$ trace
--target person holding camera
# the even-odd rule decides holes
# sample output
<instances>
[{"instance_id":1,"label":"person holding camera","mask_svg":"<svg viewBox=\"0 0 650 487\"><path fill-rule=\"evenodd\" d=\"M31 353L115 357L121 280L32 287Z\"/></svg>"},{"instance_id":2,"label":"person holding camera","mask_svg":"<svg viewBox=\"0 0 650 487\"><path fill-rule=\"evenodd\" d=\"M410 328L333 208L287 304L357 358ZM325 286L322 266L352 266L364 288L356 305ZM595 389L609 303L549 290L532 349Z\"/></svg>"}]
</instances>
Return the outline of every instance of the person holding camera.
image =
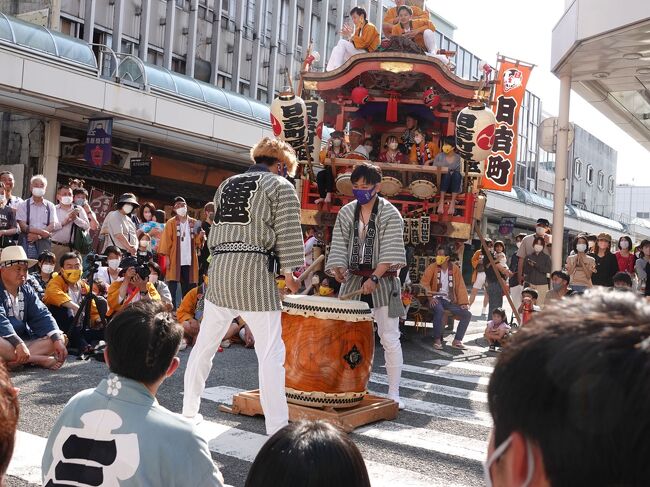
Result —
<instances>
[{"instance_id":1,"label":"person holding camera","mask_svg":"<svg viewBox=\"0 0 650 487\"><path fill-rule=\"evenodd\" d=\"M144 300L161 301L160 295L153 284L149 280L150 269L146 263L140 263L135 257L129 256L122 260L120 264L120 276L124 280L115 282L109 287L108 294L108 302L109 308L108 315L112 316L132 303Z\"/></svg>"}]
</instances>

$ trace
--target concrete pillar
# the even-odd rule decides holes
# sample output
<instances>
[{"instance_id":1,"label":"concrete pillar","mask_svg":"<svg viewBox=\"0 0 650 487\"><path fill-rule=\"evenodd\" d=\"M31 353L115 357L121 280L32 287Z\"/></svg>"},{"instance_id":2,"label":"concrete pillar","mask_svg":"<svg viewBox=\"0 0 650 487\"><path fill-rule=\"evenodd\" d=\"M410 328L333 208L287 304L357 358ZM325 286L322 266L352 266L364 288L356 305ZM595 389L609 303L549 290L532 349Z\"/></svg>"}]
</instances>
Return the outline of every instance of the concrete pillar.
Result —
<instances>
[{"instance_id":1,"label":"concrete pillar","mask_svg":"<svg viewBox=\"0 0 650 487\"><path fill-rule=\"evenodd\" d=\"M85 0L84 17L84 33L83 40L88 43L93 43L93 38L95 19L95 0Z\"/></svg>"},{"instance_id":2,"label":"concrete pillar","mask_svg":"<svg viewBox=\"0 0 650 487\"><path fill-rule=\"evenodd\" d=\"M257 94L259 82L259 74L261 58L260 52L261 44L261 39L266 33L262 32L263 20L266 13L264 7L264 1L260 0L256 0L255 9L254 31L253 36L250 81L250 94L251 98L257 99Z\"/></svg>"},{"instance_id":3,"label":"concrete pillar","mask_svg":"<svg viewBox=\"0 0 650 487\"><path fill-rule=\"evenodd\" d=\"M306 53L312 38L312 33L311 28L312 24L313 2L309 1L304 1L303 30L303 35L302 39L303 53L301 61L306 57Z\"/></svg>"},{"instance_id":4,"label":"concrete pillar","mask_svg":"<svg viewBox=\"0 0 650 487\"><path fill-rule=\"evenodd\" d=\"M320 53L321 59L319 64L324 68L327 63L328 57L328 39L330 3L329 0L323 0L321 3L321 11L320 22L321 28L317 48L316 50Z\"/></svg>"},{"instance_id":5,"label":"concrete pillar","mask_svg":"<svg viewBox=\"0 0 650 487\"><path fill-rule=\"evenodd\" d=\"M191 0L190 6L189 29L188 46L186 58L186 75L194 77L195 63L197 43L198 13L198 0Z\"/></svg>"},{"instance_id":6,"label":"concrete pillar","mask_svg":"<svg viewBox=\"0 0 650 487\"><path fill-rule=\"evenodd\" d=\"M43 172L48 182L45 198L51 201L55 201L57 182L58 167L60 152L60 140L61 122L56 120L45 121L44 137Z\"/></svg>"},{"instance_id":7,"label":"concrete pillar","mask_svg":"<svg viewBox=\"0 0 650 487\"><path fill-rule=\"evenodd\" d=\"M555 173L554 200L552 230L552 270L558 270L562 268L564 225L564 209L566 201L566 185L568 158L568 137L570 128L569 119L570 104L571 76L565 75L560 78L560 92L556 156Z\"/></svg>"},{"instance_id":8,"label":"concrete pillar","mask_svg":"<svg viewBox=\"0 0 650 487\"><path fill-rule=\"evenodd\" d=\"M276 87L276 81L278 74L278 52L281 12L281 0L267 0L272 3L272 17L271 34L269 54L269 67L267 87L267 102L271 103L274 99Z\"/></svg>"},{"instance_id":9,"label":"concrete pillar","mask_svg":"<svg viewBox=\"0 0 650 487\"><path fill-rule=\"evenodd\" d=\"M288 27L286 61L285 66L292 78L292 80L294 79L295 53L297 30L297 0L289 0L288 22L287 29Z\"/></svg>"},{"instance_id":10,"label":"concrete pillar","mask_svg":"<svg viewBox=\"0 0 650 487\"><path fill-rule=\"evenodd\" d=\"M60 26L61 4L61 0L51 0L50 3L49 23L48 25L50 29L56 31L60 31Z\"/></svg>"},{"instance_id":11,"label":"concrete pillar","mask_svg":"<svg viewBox=\"0 0 650 487\"><path fill-rule=\"evenodd\" d=\"M233 57L231 73L231 90L234 92L239 92L239 85L241 77L241 64L243 28L245 20L246 8L244 0L236 2L235 24L235 28L233 50Z\"/></svg>"},{"instance_id":12,"label":"concrete pillar","mask_svg":"<svg viewBox=\"0 0 650 487\"><path fill-rule=\"evenodd\" d=\"M221 22L222 0L214 0L214 8L215 18L212 25L212 34L210 58L211 66L211 75L210 82L214 85L218 83L219 56L221 52Z\"/></svg>"},{"instance_id":13,"label":"concrete pillar","mask_svg":"<svg viewBox=\"0 0 650 487\"><path fill-rule=\"evenodd\" d=\"M140 20L140 34L138 50L138 56L142 61L147 62L148 47L149 41L150 22L151 6L151 0L142 0Z\"/></svg>"},{"instance_id":14,"label":"concrete pillar","mask_svg":"<svg viewBox=\"0 0 650 487\"><path fill-rule=\"evenodd\" d=\"M345 0L337 0L336 20L336 24L335 22L337 35L338 36L342 28L345 15L346 15Z\"/></svg>"},{"instance_id":15,"label":"concrete pillar","mask_svg":"<svg viewBox=\"0 0 650 487\"><path fill-rule=\"evenodd\" d=\"M376 4L375 15L374 20L375 18L375 24L381 35L382 30L383 20L383 18L384 11L383 10L383 0L377 0Z\"/></svg>"},{"instance_id":16,"label":"concrete pillar","mask_svg":"<svg viewBox=\"0 0 650 487\"><path fill-rule=\"evenodd\" d=\"M123 27L124 5L124 0L115 0L114 8L113 13L113 24L112 43L112 47L113 51L117 52L121 52L121 45L123 34Z\"/></svg>"},{"instance_id":17,"label":"concrete pillar","mask_svg":"<svg viewBox=\"0 0 650 487\"><path fill-rule=\"evenodd\" d=\"M167 69L171 70L173 55L175 24L175 17L176 11L175 0L167 0L164 40L164 47L163 66Z\"/></svg>"}]
</instances>

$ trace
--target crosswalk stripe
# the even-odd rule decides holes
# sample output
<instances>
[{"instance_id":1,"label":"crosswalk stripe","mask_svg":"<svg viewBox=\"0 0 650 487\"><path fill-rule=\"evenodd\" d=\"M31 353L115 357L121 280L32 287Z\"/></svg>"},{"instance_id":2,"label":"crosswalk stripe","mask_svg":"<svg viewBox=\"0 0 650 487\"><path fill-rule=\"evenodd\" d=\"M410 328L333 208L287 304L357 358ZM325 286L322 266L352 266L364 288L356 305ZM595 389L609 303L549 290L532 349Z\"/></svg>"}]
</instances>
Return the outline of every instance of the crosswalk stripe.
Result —
<instances>
[{"instance_id":1,"label":"crosswalk stripe","mask_svg":"<svg viewBox=\"0 0 650 487\"><path fill-rule=\"evenodd\" d=\"M30 483L42 485L41 462L47 441L47 439L42 437L21 431L17 431L13 454L6 475L20 478Z\"/></svg>"},{"instance_id":2,"label":"crosswalk stripe","mask_svg":"<svg viewBox=\"0 0 650 487\"><path fill-rule=\"evenodd\" d=\"M409 372L429 376L452 380L480 385L489 385L489 378L480 376L470 375L463 375L453 374L440 369L434 369L404 364L402 368L403 372Z\"/></svg>"},{"instance_id":3,"label":"crosswalk stripe","mask_svg":"<svg viewBox=\"0 0 650 487\"><path fill-rule=\"evenodd\" d=\"M408 411L444 419L452 420L468 424L483 426L488 428L492 426L491 416L485 412L448 405L404 397L400 398ZM245 391L244 390L225 386L206 388L202 396L205 399L215 402L229 404L234 394Z\"/></svg>"},{"instance_id":4,"label":"crosswalk stripe","mask_svg":"<svg viewBox=\"0 0 650 487\"><path fill-rule=\"evenodd\" d=\"M400 445L418 448L432 452L436 452L477 461L482 461L486 458L487 446L487 441L482 441L466 437L423 428L414 427L394 422L384 422L373 424L356 429L352 434L381 440Z\"/></svg>"},{"instance_id":5,"label":"crosswalk stripe","mask_svg":"<svg viewBox=\"0 0 650 487\"><path fill-rule=\"evenodd\" d=\"M400 388L404 388L412 390L421 391L444 396L471 400L476 402L487 403L487 393L476 391L416 380L402 377L400 381ZM370 381L377 384L388 385L387 376L384 374L372 373Z\"/></svg>"},{"instance_id":6,"label":"crosswalk stripe","mask_svg":"<svg viewBox=\"0 0 650 487\"><path fill-rule=\"evenodd\" d=\"M439 366L445 368L452 368L490 374L494 371L494 367L471 363L472 362L450 361L435 359L422 361L424 363Z\"/></svg>"}]
</instances>

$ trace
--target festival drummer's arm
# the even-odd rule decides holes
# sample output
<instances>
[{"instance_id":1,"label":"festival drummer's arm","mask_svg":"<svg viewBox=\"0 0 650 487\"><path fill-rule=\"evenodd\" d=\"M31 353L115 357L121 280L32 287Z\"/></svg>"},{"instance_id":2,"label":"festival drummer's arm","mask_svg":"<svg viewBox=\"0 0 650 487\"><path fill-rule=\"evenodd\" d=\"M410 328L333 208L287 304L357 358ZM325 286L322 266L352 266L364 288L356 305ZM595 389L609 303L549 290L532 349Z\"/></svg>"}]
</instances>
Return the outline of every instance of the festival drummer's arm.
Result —
<instances>
[{"instance_id":1,"label":"festival drummer's arm","mask_svg":"<svg viewBox=\"0 0 650 487\"><path fill-rule=\"evenodd\" d=\"M403 220L397 210L393 206L390 210L389 216L379 230L379 241L381 242L379 255L377 260L378 264L378 268L383 264L389 266L383 271L392 270L398 270L407 264L403 239Z\"/></svg>"},{"instance_id":2,"label":"festival drummer's arm","mask_svg":"<svg viewBox=\"0 0 650 487\"><path fill-rule=\"evenodd\" d=\"M349 238L352 222L350 212L344 211L340 211L337 216L332 232L332 239L330 249L325 267L325 271L333 275L338 271L343 273L348 269L349 261Z\"/></svg>"},{"instance_id":3,"label":"festival drummer's arm","mask_svg":"<svg viewBox=\"0 0 650 487\"><path fill-rule=\"evenodd\" d=\"M276 236L275 251L279 260L281 270L286 271L295 269L304 265L304 247L300 222L300 204L294 188L288 181L282 181L278 188L277 195L278 195L273 212L274 216L274 221L273 225Z\"/></svg>"}]
</instances>

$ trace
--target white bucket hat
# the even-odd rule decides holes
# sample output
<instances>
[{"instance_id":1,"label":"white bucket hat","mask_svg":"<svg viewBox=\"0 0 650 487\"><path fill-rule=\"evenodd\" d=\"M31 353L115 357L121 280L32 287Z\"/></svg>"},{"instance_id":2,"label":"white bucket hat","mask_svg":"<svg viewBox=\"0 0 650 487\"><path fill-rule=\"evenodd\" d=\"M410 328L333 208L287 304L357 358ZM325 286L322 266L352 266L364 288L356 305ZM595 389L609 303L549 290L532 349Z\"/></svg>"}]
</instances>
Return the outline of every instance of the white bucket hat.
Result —
<instances>
[{"instance_id":1,"label":"white bucket hat","mask_svg":"<svg viewBox=\"0 0 650 487\"><path fill-rule=\"evenodd\" d=\"M26 263L30 268L39 261L32 259L28 259L25 251L22 246L8 246L3 249L0 255L0 267L8 267L16 263Z\"/></svg>"}]
</instances>

